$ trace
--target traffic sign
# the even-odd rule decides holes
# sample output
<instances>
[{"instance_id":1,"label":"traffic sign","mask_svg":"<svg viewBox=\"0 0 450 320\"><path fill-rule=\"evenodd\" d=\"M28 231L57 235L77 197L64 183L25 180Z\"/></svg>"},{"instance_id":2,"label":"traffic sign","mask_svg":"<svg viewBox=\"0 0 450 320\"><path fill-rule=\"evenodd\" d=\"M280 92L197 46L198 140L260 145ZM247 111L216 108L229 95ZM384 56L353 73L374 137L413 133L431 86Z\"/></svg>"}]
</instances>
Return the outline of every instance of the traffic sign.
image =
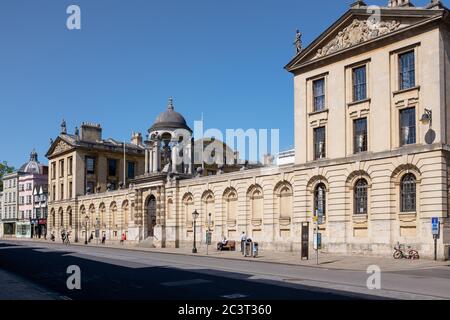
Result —
<instances>
[{"instance_id":1,"label":"traffic sign","mask_svg":"<svg viewBox=\"0 0 450 320\"><path fill-rule=\"evenodd\" d=\"M439 218L432 218L432 233L434 236L439 235L440 228L438 227L440 227Z\"/></svg>"},{"instance_id":2,"label":"traffic sign","mask_svg":"<svg viewBox=\"0 0 450 320\"><path fill-rule=\"evenodd\" d=\"M314 236L313 246L314 250L318 250L322 248L322 234L320 233L315 233Z\"/></svg>"}]
</instances>

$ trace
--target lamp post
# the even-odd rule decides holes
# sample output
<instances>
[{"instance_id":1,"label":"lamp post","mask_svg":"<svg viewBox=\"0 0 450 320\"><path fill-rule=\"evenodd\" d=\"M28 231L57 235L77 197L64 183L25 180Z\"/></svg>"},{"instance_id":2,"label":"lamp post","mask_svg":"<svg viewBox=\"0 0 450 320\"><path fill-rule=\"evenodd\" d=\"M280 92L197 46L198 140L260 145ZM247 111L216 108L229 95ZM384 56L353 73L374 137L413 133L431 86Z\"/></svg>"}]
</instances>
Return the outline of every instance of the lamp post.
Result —
<instances>
[{"instance_id":1,"label":"lamp post","mask_svg":"<svg viewBox=\"0 0 450 320\"><path fill-rule=\"evenodd\" d=\"M199 215L199 214L196 209L192 214L193 220L194 233L194 237L193 248L192 253L196 254L197 253L196 242L196 221Z\"/></svg>"},{"instance_id":2,"label":"lamp post","mask_svg":"<svg viewBox=\"0 0 450 320\"><path fill-rule=\"evenodd\" d=\"M420 122L425 125L429 124L431 128L432 122L432 110L428 109L425 109L421 119Z\"/></svg>"},{"instance_id":3,"label":"lamp post","mask_svg":"<svg viewBox=\"0 0 450 320\"><path fill-rule=\"evenodd\" d=\"M207 256L209 253L209 246L211 242L211 218L212 214L210 213L209 212L208 219L207 233L206 237L207 243L206 242L207 248Z\"/></svg>"},{"instance_id":4,"label":"lamp post","mask_svg":"<svg viewBox=\"0 0 450 320\"><path fill-rule=\"evenodd\" d=\"M88 224L89 218L86 214L85 219L85 245L89 244L88 243L88 239L87 235L88 231Z\"/></svg>"}]
</instances>

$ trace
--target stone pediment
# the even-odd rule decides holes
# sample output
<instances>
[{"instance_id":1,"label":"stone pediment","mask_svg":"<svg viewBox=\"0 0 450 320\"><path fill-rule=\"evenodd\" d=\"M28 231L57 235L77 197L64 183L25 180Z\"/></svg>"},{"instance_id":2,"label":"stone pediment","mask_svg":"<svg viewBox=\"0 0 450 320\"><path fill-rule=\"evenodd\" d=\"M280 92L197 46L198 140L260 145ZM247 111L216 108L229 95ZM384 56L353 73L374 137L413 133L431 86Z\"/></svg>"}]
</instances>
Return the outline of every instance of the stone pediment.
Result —
<instances>
[{"instance_id":1,"label":"stone pediment","mask_svg":"<svg viewBox=\"0 0 450 320\"><path fill-rule=\"evenodd\" d=\"M366 20L354 19L351 24L338 33L334 38L325 45L318 49L313 58L314 59L320 58L351 47L387 34L401 28L401 23L395 20L385 21L381 21L377 23L371 23L370 20Z\"/></svg>"},{"instance_id":2,"label":"stone pediment","mask_svg":"<svg viewBox=\"0 0 450 320\"><path fill-rule=\"evenodd\" d=\"M72 146L66 142L61 139L58 139L53 145L47 155L50 157L66 152L74 148Z\"/></svg>"},{"instance_id":3,"label":"stone pediment","mask_svg":"<svg viewBox=\"0 0 450 320\"><path fill-rule=\"evenodd\" d=\"M381 8L378 16L374 15L373 9L369 7L354 7L349 10L304 49L299 51L296 55L284 68L291 72L316 61L320 61L324 58L348 51L353 48L358 48L370 43L389 37L390 34L397 34L422 28L426 25L445 18L445 10L418 8Z\"/></svg>"}]
</instances>

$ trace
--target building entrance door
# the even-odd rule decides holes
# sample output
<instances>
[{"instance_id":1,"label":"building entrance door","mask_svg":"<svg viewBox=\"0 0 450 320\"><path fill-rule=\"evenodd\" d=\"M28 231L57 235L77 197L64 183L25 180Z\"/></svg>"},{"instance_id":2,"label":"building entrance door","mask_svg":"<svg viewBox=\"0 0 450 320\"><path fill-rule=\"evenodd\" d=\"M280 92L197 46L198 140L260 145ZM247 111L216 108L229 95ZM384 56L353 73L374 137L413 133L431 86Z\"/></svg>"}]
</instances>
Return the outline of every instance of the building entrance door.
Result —
<instances>
[{"instance_id":1,"label":"building entrance door","mask_svg":"<svg viewBox=\"0 0 450 320\"><path fill-rule=\"evenodd\" d=\"M147 224L148 222L148 237L154 237L154 231L156 224L156 199L152 194L149 199L147 207L148 219Z\"/></svg>"}]
</instances>

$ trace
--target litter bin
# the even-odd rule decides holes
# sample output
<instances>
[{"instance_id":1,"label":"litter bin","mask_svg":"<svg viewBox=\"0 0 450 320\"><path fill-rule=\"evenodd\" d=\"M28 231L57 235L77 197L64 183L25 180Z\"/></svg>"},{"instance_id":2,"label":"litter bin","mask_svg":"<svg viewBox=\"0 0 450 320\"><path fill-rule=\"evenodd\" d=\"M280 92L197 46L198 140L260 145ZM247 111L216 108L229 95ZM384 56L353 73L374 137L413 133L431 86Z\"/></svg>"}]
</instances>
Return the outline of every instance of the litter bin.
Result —
<instances>
[{"instance_id":1,"label":"litter bin","mask_svg":"<svg viewBox=\"0 0 450 320\"><path fill-rule=\"evenodd\" d=\"M247 239L245 245L245 251L244 255L245 257L249 257L252 256L252 252L253 248L252 241L251 239Z\"/></svg>"},{"instance_id":2,"label":"litter bin","mask_svg":"<svg viewBox=\"0 0 450 320\"><path fill-rule=\"evenodd\" d=\"M258 255L259 247L259 245L256 241L255 243L254 241L252 250L253 252L253 256L255 259Z\"/></svg>"}]
</instances>

